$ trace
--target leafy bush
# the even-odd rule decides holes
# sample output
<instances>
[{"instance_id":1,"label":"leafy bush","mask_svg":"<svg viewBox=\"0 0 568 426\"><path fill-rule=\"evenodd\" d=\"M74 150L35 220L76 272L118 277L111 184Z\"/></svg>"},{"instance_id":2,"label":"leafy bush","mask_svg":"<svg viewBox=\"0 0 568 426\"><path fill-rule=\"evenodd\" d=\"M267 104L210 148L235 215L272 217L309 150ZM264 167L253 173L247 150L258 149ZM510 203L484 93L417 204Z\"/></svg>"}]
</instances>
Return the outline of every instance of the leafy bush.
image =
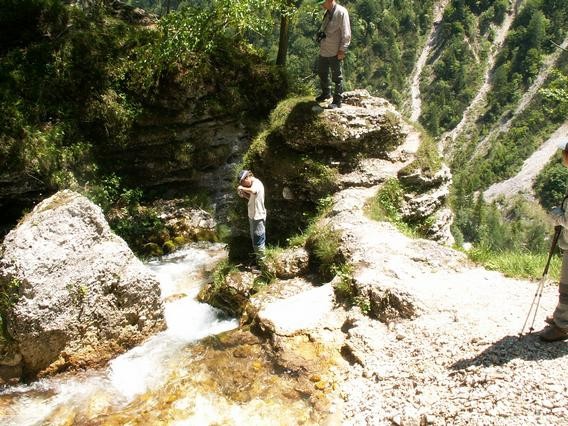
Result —
<instances>
[{"instance_id":1,"label":"leafy bush","mask_svg":"<svg viewBox=\"0 0 568 426\"><path fill-rule=\"evenodd\" d=\"M22 283L17 278L13 278L8 281L0 282L0 344L4 340L10 340L10 336L8 332L6 319L8 310L16 303L19 297L19 289Z\"/></svg>"},{"instance_id":2,"label":"leafy bush","mask_svg":"<svg viewBox=\"0 0 568 426\"><path fill-rule=\"evenodd\" d=\"M545 167L537 177L534 185L534 189L542 206L547 209L550 209L555 206L560 206L564 197L568 191L568 169L561 164L561 155L559 152Z\"/></svg>"}]
</instances>

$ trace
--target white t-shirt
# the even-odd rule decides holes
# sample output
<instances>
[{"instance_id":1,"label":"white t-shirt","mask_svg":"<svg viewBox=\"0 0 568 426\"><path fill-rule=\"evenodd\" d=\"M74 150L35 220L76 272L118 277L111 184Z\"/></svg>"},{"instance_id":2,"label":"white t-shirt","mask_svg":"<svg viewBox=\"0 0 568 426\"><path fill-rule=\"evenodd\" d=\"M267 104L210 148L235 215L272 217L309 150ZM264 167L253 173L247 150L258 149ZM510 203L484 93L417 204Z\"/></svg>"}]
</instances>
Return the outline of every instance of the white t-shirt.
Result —
<instances>
[{"instance_id":1,"label":"white t-shirt","mask_svg":"<svg viewBox=\"0 0 568 426\"><path fill-rule=\"evenodd\" d=\"M248 218L255 220L266 219L266 210L264 204L264 193L265 195L264 187L261 181L254 177L250 188L253 193L250 196L248 202Z\"/></svg>"}]
</instances>

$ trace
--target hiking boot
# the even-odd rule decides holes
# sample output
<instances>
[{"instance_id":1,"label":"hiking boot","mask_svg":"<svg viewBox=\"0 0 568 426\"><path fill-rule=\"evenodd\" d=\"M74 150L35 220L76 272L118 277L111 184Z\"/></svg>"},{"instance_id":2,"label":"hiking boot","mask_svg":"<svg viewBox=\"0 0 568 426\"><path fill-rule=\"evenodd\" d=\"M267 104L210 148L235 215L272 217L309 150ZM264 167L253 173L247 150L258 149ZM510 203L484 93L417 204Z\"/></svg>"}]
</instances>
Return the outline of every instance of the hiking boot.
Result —
<instances>
[{"instance_id":1,"label":"hiking boot","mask_svg":"<svg viewBox=\"0 0 568 426\"><path fill-rule=\"evenodd\" d=\"M547 342L551 342L560 341L568 339L568 329L564 329L560 328L554 324L547 327L541 332L539 336L541 340Z\"/></svg>"},{"instance_id":2,"label":"hiking boot","mask_svg":"<svg viewBox=\"0 0 568 426\"><path fill-rule=\"evenodd\" d=\"M334 109L341 108L342 104L342 96L338 95L334 95L333 98L332 102L329 106L329 108Z\"/></svg>"},{"instance_id":3,"label":"hiking boot","mask_svg":"<svg viewBox=\"0 0 568 426\"><path fill-rule=\"evenodd\" d=\"M331 94L325 94L323 93L321 94L315 98L315 101L319 103L319 102L323 102L331 98L332 97Z\"/></svg>"}]
</instances>

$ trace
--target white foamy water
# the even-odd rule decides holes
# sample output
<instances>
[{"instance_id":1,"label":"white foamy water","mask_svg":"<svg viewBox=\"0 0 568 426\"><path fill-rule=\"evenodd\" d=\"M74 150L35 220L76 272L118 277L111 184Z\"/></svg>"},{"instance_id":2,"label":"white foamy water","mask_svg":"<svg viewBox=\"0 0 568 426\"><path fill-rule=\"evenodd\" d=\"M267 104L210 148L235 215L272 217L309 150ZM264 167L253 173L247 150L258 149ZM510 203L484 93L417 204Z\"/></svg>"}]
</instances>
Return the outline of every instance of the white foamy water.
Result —
<instances>
[{"instance_id":1,"label":"white foamy water","mask_svg":"<svg viewBox=\"0 0 568 426\"><path fill-rule=\"evenodd\" d=\"M182 353L185 346L208 335L216 334L238 327L236 319L224 319L220 312L208 305L197 302L195 297L204 282L205 272L226 255L221 244L200 245L189 246L169 256L148 262L149 268L153 270L159 278L163 298L176 299L165 304L165 316L168 329L151 338L143 344L114 359L106 369L44 379L29 385L19 385L0 391L0 425L31 425L51 423L51 416L58 417L86 404L105 404L118 408L127 404L137 395L162 386L177 365L177 356ZM91 407L96 412L98 407Z\"/></svg>"}]
</instances>

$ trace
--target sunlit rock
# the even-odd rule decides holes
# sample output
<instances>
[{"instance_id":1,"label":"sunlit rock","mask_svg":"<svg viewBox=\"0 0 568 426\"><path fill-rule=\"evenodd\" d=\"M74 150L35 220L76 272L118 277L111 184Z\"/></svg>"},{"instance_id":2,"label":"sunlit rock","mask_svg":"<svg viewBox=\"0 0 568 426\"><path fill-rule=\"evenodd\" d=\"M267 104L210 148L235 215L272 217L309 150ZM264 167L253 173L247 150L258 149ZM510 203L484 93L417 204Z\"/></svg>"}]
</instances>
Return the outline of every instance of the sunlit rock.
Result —
<instances>
[{"instance_id":1,"label":"sunlit rock","mask_svg":"<svg viewBox=\"0 0 568 426\"><path fill-rule=\"evenodd\" d=\"M264 328L280 335L293 335L301 331L316 327L332 310L335 302L334 291L331 284L327 284L319 287L314 287L305 291L287 298L279 299L274 300L262 306L258 313L258 321Z\"/></svg>"},{"instance_id":2,"label":"sunlit rock","mask_svg":"<svg viewBox=\"0 0 568 426\"><path fill-rule=\"evenodd\" d=\"M5 239L1 248L0 273L0 286L11 302L3 311L7 336L12 348L23 357L21 363L24 377L32 377L71 368L102 364L111 357L139 343L147 337L164 328L163 310L157 278L135 257L124 241L111 232L100 208L81 195L70 191L62 191L38 204Z\"/></svg>"},{"instance_id":3,"label":"sunlit rock","mask_svg":"<svg viewBox=\"0 0 568 426\"><path fill-rule=\"evenodd\" d=\"M303 247L297 247L295 248L291 248L278 253L266 260L266 266L269 272L278 278L287 279L303 275L308 271L309 263L309 252Z\"/></svg>"},{"instance_id":4,"label":"sunlit rock","mask_svg":"<svg viewBox=\"0 0 568 426\"><path fill-rule=\"evenodd\" d=\"M240 272L235 270L224 277L222 282L217 283L213 282L203 287L198 296L198 300L211 305L230 315L239 317L244 311L250 297L256 292L254 286L257 275L251 272Z\"/></svg>"}]
</instances>

